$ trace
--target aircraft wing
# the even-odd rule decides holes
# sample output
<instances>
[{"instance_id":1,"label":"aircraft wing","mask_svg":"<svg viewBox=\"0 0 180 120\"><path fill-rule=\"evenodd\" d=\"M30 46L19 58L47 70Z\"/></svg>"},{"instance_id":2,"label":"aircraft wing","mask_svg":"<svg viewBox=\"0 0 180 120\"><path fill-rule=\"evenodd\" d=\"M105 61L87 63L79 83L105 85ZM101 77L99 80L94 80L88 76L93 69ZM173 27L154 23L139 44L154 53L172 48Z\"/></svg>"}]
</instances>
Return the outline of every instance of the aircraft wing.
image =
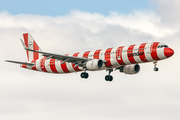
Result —
<instances>
[{"instance_id":1,"label":"aircraft wing","mask_svg":"<svg viewBox=\"0 0 180 120\"><path fill-rule=\"evenodd\" d=\"M44 56L46 56L46 59L50 59L50 58L59 60L63 61L60 63L62 64L66 62L70 62L76 64L76 66L83 66L81 65L84 61L85 62L89 60L91 59L79 57L70 56L57 54L45 52L33 50L29 48L28 49L22 40L21 41L25 50L32 51L33 52L40 53Z\"/></svg>"},{"instance_id":2,"label":"aircraft wing","mask_svg":"<svg viewBox=\"0 0 180 120\"><path fill-rule=\"evenodd\" d=\"M90 59L86 58L76 57L64 55L57 54L45 52L37 51L29 49L26 49L26 50L35 52L40 53L44 56L48 57L47 58L47 59L51 58L59 60L63 60L61 61L66 62L81 61L87 61Z\"/></svg>"}]
</instances>

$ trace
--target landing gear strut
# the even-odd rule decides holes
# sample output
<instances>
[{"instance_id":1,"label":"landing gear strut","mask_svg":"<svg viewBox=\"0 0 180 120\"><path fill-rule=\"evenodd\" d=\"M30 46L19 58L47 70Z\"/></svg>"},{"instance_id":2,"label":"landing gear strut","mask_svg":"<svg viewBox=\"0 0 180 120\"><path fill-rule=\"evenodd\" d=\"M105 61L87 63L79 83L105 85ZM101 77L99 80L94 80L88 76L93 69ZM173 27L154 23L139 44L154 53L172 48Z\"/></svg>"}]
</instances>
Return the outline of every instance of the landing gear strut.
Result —
<instances>
[{"instance_id":1,"label":"landing gear strut","mask_svg":"<svg viewBox=\"0 0 180 120\"><path fill-rule=\"evenodd\" d=\"M157 67L157 61L155 61L153 62L154 66L154 71L158 71L159 69Z\"/></svg>"},{"instance_id":2,"label":"landing gear strut","mask_svg":"<svg viewBox=\"0 0 180 120\"><path fill-rule=\"evenodd\" d=\"M82 77L80 78L84 78L86 79L90 76L89 75L86 71L86 68L85 67L84 72L82 72L80 76Z\"/></svg>"},{"instance_id":3,"label":"landing gear strut","mask_svg":"<svg viewBox=\"0 0 180 120\"><path fill-rule=\"evenodd\" d=\"M108 81L112 81L113 79L113 77L109 74L114 70L112 69L108 69L107 71L109 72L108 75L105 76L105 80Z\"/></svg>"}]
</instances>

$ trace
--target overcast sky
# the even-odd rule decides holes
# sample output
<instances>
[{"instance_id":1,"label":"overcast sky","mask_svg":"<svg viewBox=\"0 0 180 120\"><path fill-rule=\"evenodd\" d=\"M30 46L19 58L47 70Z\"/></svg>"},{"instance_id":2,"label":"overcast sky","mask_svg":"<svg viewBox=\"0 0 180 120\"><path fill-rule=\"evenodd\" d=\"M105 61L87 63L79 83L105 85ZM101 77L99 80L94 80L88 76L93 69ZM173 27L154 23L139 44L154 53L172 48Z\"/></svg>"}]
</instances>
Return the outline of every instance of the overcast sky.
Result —
<instances>
[{"instance_id":1,"label":"overcast sky","mask_svg":"<svg viewBox=\"0 0 180 120\"><path fill-rule=\"evenodd\" d=\"M72 0L61 1L55 0L50 1L20 0L2 0L0 3L0 37L1 45L0 49L1 53L0 62L0 120L84 120L171 120L179 120L180 118L180 63L180 52L179 48L180 44L180 18L179 14L180 8L180 0L125 0L100 0L96 1ZM26 53L23 48L19 39L23 38L22 34L27 32L31 34L43 51L61 54L72 53L82 51L111 47L157 41L165 43L175 51L174 57L158 62L159 72L153 72L153 63L140 64L141 70L137 75L126 75L115 70L112 74L114 78L113 82L107 82L103 79L107 73L106 71L88 72L90 77L86 80L80 78L80 73L62 74L50 74L27 70L19 67L19 65L3 62L7 59L22 61L27 61Z\"/></svg>"}]
</instances>

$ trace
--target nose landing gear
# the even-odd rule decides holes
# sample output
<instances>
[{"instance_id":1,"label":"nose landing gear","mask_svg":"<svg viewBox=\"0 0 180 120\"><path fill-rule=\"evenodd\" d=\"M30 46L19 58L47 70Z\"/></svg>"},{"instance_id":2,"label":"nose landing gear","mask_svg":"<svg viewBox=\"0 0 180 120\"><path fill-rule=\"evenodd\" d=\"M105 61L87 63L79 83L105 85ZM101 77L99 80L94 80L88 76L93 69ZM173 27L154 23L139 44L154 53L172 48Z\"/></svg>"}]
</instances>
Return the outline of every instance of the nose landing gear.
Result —
<instances>
[{"instance_id":1,"label":"nose landing gear","mask_svg":"<svg viewBox=\"0 0 180 120\"><path fill-rule=\"evenodd\" d=\"M107 71L109 72L108 75L105 76L105 80L108 81L112 81L113 79L113 77L109 74L114 70L112 69L108 69Z\"/></svg>"},{"instance_id":2,"label":"nose landing gear","mask_svg":"<svg viewBox=\"0 0 180 120\"><path fill-rule=\"evenodd\" d=\"M159 69L157 67L157 61L155 61L153 62L154 66L154 71L158 71Z\"/></svg>"}]
</instances>

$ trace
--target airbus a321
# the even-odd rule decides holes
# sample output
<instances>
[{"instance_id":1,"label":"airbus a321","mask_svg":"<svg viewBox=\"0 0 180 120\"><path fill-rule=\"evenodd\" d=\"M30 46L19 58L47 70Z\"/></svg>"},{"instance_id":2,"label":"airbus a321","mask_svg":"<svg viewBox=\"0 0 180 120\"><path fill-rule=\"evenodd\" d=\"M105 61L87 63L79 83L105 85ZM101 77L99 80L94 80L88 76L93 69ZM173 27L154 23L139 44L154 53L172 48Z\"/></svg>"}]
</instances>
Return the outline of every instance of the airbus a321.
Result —
<instances>
[{"instance_id":1,"label":"airbus a321","mask_svg":"<svg viewBox=\"0 0 180 120\"><path fill-rule=\"evenodd\" d=\"M111 48L94 50L92 51L78 52L71 54L64 54L66 55L44 52L42 51L37 44L30 34L26 33L27 34L23 34L24 39L24 43L22 39L21 41L23 46L26 51L28 60L27 62L22 62L7 60L5 61L20 64L21 67L24 68L32 70L51 73L55 73L59 74L77 72L82 71L81 75L80 73L81 78L83 78L87 79L90 75L86 72L89 71L95 71L104 70L108 71L108 75L105 76L105 80L108 81L112 81L113 77L110 75L112 71L117 70L118 70L123 73L128 74L136 74L140 71L140 67L139 63L153 62L154 64L154 71L158 71L157 64L158 61L161 60L171 57L174 53L173 49L170 48L165 44L158 42L146 43L130 45L131 46L123 46Z\"/></svg>"}]
</instances>

